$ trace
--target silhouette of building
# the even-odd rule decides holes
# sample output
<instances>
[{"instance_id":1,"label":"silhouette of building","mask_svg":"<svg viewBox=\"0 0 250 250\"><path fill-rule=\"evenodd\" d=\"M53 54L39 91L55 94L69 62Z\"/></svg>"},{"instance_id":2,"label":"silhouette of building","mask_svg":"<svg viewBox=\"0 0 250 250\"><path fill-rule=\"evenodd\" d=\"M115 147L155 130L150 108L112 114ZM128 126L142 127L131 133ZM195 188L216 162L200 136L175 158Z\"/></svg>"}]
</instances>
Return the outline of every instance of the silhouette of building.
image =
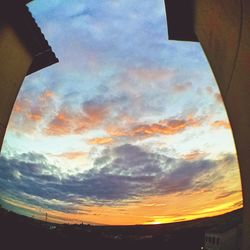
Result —
<instances>
[{"instance_id":1,"label":"silhouette of building","mask_svg":"<svg viewBox=\"0 0 250 250\"><path fill-rule=\"evenodd\" d=\"M57 62L59 62L52 50L28 9L29 8L25 5L32 0L2 0L0 10L0 88L0 150L9 119L15 100L25 76Z\"/></svg>"},{"instance_id":2,"label":"silhouette of building","mask_svg":"<svg viewBox=\"0 0 250 250\"><path fill-rule=\"evenodd\" d=\"M237 225L235 226L224 226L215 228L210 230L205 233L205 250L238 250L240 249L241 239L241 235L242 225Z\"/></svg>"},{"instance_id":3,"label":"silhouette of building","mask_svg":"<svg viewBox=\"0 0 250 250\"><path fill-rule=\"evenodd\" d=\"M175 40L192 41L199 41L206 55L218 84L230 122L235 142L240 170L243 195L243 241L242 250L250 250L250 184L250 105L250 26L250 0L199 0L165 0L168 24L169 39Z\"/></svg>"}]
</instances>

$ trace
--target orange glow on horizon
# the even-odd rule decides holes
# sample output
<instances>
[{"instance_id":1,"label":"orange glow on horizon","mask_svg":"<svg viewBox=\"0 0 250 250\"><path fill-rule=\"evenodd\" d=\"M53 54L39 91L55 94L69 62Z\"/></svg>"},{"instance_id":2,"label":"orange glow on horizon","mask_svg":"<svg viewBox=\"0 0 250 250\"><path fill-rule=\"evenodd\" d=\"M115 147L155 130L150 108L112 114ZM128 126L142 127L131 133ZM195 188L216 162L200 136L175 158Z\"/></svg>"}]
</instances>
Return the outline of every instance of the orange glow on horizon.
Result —
<instances>
[{"instance_id":1,"label":"orange glow on horizon","mask_svg":"<svg viewBox=\"0 0 250 250\"><path fill-rule=\"evenodd\" d=\"M129 203L126 205L112 206L95 206L89 207L79 206L74 208L79 212L75 213L65 213L60 211L50 210L45 210L48 214L48 221L59 223L81 223L97 225L139 225L172 223L176 222L187 221L207 217L211 217L223 214L238 209L242 207L242 195L240 191L230 196L220 199L220 202L214 198L217 194L208 197L208 193L204 192L183 195L183 197L176 195L166 195L161 197L157 196L145 199L142 203ZM29 206L21 202L10 200L6 200L4 201L22 209L29 210L31 214L33 213L37 214L42 209L36 206ZM43 208L43 212L36 216L36 219L45 220L44 215L45 211ZM89 213L83 212L87 209ZM171 206L168 205L171 200Z\"/></svg>"}]
</instances>

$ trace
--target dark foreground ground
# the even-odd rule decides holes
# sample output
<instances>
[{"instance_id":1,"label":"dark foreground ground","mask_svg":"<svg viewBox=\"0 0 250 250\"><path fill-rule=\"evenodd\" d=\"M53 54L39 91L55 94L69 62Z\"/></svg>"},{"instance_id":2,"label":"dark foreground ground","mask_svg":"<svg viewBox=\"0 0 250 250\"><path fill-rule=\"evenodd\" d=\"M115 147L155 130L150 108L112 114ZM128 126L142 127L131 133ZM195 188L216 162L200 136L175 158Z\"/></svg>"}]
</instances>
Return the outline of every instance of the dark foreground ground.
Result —
<instances>
[{"instance_id":1,"label":"dark foreground ground","mask_svg":"<svg viewBox=\"0 0 250 250\"><path fill-rule=\"evenodd\" d=\"M0 249L3 250L21 249L19 250L38 249L55 249L62 250L66 249L71 250L85 249L90 250L100 249L111 250L115 249L120 250L124 249L129 250L151 249L158 250L181 250L185 249L192 250L200 250L204 245L204 234L207 230L229 224L239 224L242 220L242 210L237 210L227 214L215 217L202 219L186 222L159 225L145 226L100 226L78 225L62 225L47 223L13 213L0 208Z\"/></svg>"}]
</instances>

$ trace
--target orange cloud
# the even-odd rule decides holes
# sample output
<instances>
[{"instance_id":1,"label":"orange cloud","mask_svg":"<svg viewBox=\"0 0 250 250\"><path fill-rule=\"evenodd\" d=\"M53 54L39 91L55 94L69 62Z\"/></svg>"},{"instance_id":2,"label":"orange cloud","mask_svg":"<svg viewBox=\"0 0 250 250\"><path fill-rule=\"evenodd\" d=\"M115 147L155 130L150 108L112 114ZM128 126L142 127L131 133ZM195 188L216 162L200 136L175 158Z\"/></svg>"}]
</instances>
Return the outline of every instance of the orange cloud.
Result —
<instances>
[{"instance_id":1,"label":"orange cloud","mask_svg":"<svg viewBox=\"0 0 250 250\"><path fill-rule=\"evenodd\" d=\"M16 101L13 108L13 113L17 113L22 114L28 119L30 119L33 121L40 120L37 116L41 117L44 110L48 108L49 104L49 103L54 95L53 91L45 90L39 95L34 99L36 100L29 98L27 98L24 96L19 97Z\"/></svg>"},{"instance_id":2,"label":"orange cloud","mask_svg":"<svg viewBox=\"0 0 250 250\"><path fill-rule=\"evenodd\" d=\"M139 136L147 136L160 134L167 135L171 135L179 133L183 131L189 127L195 127L200 126L200 125L202 121L203 120L199 119L187 118L189 119L169 119L163 120L158 123L148 124L141 124L136 126L129 130L123 129L124 128L108 127L107 132L112 136L126 136L130 137Z\"/></svg>"},{"instance_id":3,"label":"orange cloud","mask_svg":"<svg viewBox=\"0 0 250 250\"><path fill-rule=\"evenodd\" d=\"M220 120L219 122L219 120L214 122L211 124L211 125L216 128L221 128L221 127L226 129L230 129L231 127L229 122Z\"/></svg>"},{"instance_id":4,"label":"orange cloud","mask_svg":"<svg viewBox=\"0 0 250 250\"><path fill-rule=\"evenodd\" d=\"M74 118L69 114L70 113L64 111L60 111L49 124L47 128L45 129L45 133L48 135L65 135L70 133L71 131L71 127L70 120Z\"/></svg>"},{"instance_id":5,"label":"orange cloud","mask_svg":"<svg viewBox=\"0 0 250 250\"><path fill-rule=\"evenodd\" d=\"M212 87L207 87L206 89L208 93L214 95L215 100L219 103L223 103L223 100L221 95L220 92L215 91Z\"/></svg>"},{"instance_id":6,"label":"orange cloud","mask_svg":"<svg viewBox=\"0 0 250 250\"><path fill-rule=\"evenodd\" d=\"M79 134L88 130L93 129L97 127L102 124L106 117L108 110L104 107L93 104L94 105L87 105L83 108L83 112L75 112L62 108L54 118L49 122L48 126L44 129L45 134L50 135L56 136L74 134Z\"/></svg>"},{"instance_id":7,"label":"orange cloud","mask_svg":"<svg viewBox=\"0 0 250 250\"><path fill-rule=\"evenodd\" d=\"M54 93L48 90L46 90L41 93L35 93L33 98L30 98L30 93L23 95L19 96L14 105L11 118L9 124L9 128L15 131L26 133L32 133L37 129L38 123L42 122L53 106L53 101Z\"/></svg>"},{"instance_id":8,"label":"orange cloud","mask_svg":"<svg viewBox=\"0 0 250 250\"><path fill-rule=\"evenodd\" d=\"M28 117L29 119L36 122L36 121L40 121L42 118L42 114L38 113L32 113L34 114L29 114Z\"/></svg>"},{"instance_id":9,"label":"orange cloud","mask_svg":"<svg viewBox=\"0 0 250 250\"><path fill-rule=\"evenodd\" d=\"M196 160L198 160L206 156L207 154L204 152L197 150L195 150L191 152L185 155L184 154L184 159L187 160L191 161Z\"/></svg>"},{"instance_id":10,"label":"orange cloud","mask_svg":"<svg viewBox=\"0 0 250 250\"><path fill-rule=\"evenodd\" d=\"M31 105L30 101L29 101L25 98L21 98L17 99L14 105L12 112L15 113L19 113L26 112L27 110Z\"/></svg>"},{"instance_id":11,"label":"orange cloud","mask_svg":"<svg viewBox=\"0 0 250 250\"><path fill-rule=\"evenodd\" d=\"M20 113L22 110L22 106L18 103L16 102L13 108L12 112L16 113Z\"/></svg>"},{"instance_id":12,"label":"orange cloud","mask_svg":"<svg viewBox=\"0 0 250 250\"><path fill-rule=\"evenodd\" d=\"M92 104L94 105L87 105L83 108L84 114L80 115L76 121L76 126L73 132L77 134L96 127L102 123L105 119L107 115L108 111L107 111L106 107L98 105Z\"/></svg>"},{"instance_id":13,"label":"orange cloud","mask_svg":"<svg viewBox=\"0 0 250 250\"><path fill-rule=\"evenodd\" d=\"M133 135L129 133L129 131L124 130L126 129L116 127L114 126L109 126L107 129L107 133L112 136L117 137L127 136L131 136Z\"/></svg>"},{"instance_id":14,"label":"orange cloud","mask_svg":"<svg viewBox=\"0 0 250 250\"><path fill-rule=\"evenodd\" d=\"M95 144L99 145L97 144L101 145L104 144L108 144L112 143L113 139L110 137L99 137L101 138L96 138L89 140L89 143L91 144Z\"/></svg>"},{"instance_id":15,"label":"orange cloud","mask_svg":"<svg viewBox=\"0 0 250 250\"><path fill-rule=\"evenodd\" d=\"M223 103L223 101L222 97L220 93L214 93L214 96L217 102L219 103Z\"/></svg>"},{"instance_id":16,"label":"orange cloud","mask_svg":"<svg viewBox=\"0 0 250 250\"><path fill-rule=\"evenodd\" d=\"M104 118L107 112L106 113L106 108L102 106L93 104L94 105L87 105L83 108L84 112L86 115L91 121L98 122Z\"/></svg>"},{"instance_id":17,"label":"orange cloud","mask_svg":"<svg viewBox=\"0 0 250 250\"><path fill-rule=\"evenodd\" d=\"M70 160L72 160L82 157L86 157L87 155L87 153L86 152L78 151L75 151L71 152L65 152L61 154L55 154L51 156L66 158Z\"/></svg>"},{"instance_id":18,"label":"orange cloud","mask_svg":"<svg viewBox=\"0 0 250 250\"><path fill-rule=\"evenodd\" d=\"M54 95L54 93L53 92L49 90L45 90L41 95L40 98L46 100L47 100L53 97Z\"/></svg>"},{"instance_id":19,"label":"orange cloud","mask_svg":"<svg viewBox=\"0 0 250 250\"><path fill-rule=\"evenodd\" d=\"M174 92L178 93L186 91L192 87L192 83L190 82L185 82L187 83L179 84L174 84L172 87L174 91Z\"/></svg>"}]
</instances>

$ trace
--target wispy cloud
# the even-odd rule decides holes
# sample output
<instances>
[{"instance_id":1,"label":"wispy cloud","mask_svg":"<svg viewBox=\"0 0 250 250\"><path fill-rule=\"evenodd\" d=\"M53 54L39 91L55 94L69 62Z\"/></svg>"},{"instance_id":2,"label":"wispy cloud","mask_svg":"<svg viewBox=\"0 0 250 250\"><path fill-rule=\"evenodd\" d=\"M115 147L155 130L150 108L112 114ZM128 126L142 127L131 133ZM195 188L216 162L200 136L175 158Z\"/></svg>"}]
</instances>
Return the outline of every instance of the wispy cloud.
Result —
<instances>
[{"instance_id":1,"label":"wispy cloud","mask_svg":"<svg viewBox=\"0 0 250 250\"><path fill-rule=\"evenodd\" d=\"M201 118L189 118L187 119L167 119L159 121L159 123L148 124L144 124L136 125L131 128L125 128L127 129L112 127L112 126L107 129L107 132L112 136L125 136L130 137L143 136L164 135L172 135L183 132L185 130L189 128L201 126L201 125L203 121Z\"/></svg>"},{"instance_id":2,"label":"wispy cloud","mask_svg":"<svg viewBox=\"0 0 250 250\"><path fill-rule=\"evenodd\" d=\"M55 157L64 158L66 158L70 160L72 160L84 157L85 158L88 154L86 152L78 151L73 151L69 152L65 152L58 154L48 154Z\"/></svg>"},{"instance_id":3,"label":"wispy cloud","mask_svg":"<svg viewBox=\"0 0 250 250\"><path fill-rule=\"evenodd\" d=\"M89 144L98 145L108 144L112 143L113 139L110 137L97 137L99 138L94 138L88 141Z\"/></svg>"},{"instance_id":4,"label":"wispy cloud","mask_svg":"<svg viewBox=\"0 0 250 250\"><path fill-rule=\"evenodd\" d=\"M190 82L187 82L180 84L181 83L177 84L173 84L172 89L173 89L175 93L179 93L184 92L188 90L192 89L192 83Z\"/></svg>"},{"instance_id":5,"label":"wispy cloud","mask_svg":"<svg viewBox=\"0 0 250 250\"><path fill-rule=\"evenodd\" d=\"M45 90L40 92L32 91L23 93L23 92L19 95L17 100L13 108L13 111L9 126L12 130L26 133L30 133L36 130L39 123L43 122L49 114L51 110L54 106L54 93L49 90ZM30 98L31 95L34 98Z\"/></svg>"},{"instance_id":6,"label":"wispy cloud","mask_svg":"<svg viewBox=\"0 0 250 250\"><path fill-rule=\"evenodd\" d=\"M198 160L203 158L208 155L206 154L208 153L199 150L195 150L191 152L188 152L190 153L184 155L184 159L187 160L193 161L194 160Z\"/></svg>"},{"instance_id":7,"label":"wispy cloud","mask_svg":"<svg viewBox=\"0 0 250 250\"><path fill-rule=\"evenodd\" d=\"M69 110L65 107L62 107L61 109L55 116L48 124L44 131L45 135L58 136L63 135L78 134L94 128L101 125L105 119L108 113L107 109L103 106L98 105L94 103L84 103L82 110L76 111Z\"/></svg>"},{"instance_id":8,"label":"wispy cloud","mask_svg":"<svg viewBox=\"0 0 250 250\"><path fill-rule=\"evenodd\" d=\"M215 89L210 86L209 85L206 89L208 94L213 95L213 96L215 100L218 104L222 104L223 102L223 100L221 94L217 91L219 90L213 90Z\"/></svg>"},{"instance_id":9,"label":"wispy cloud","mask_svg":"<svg viewBox=\"0 0 250 250\"><path fill-rule=\"evenodd\" d=\"M228 121L218 120L216 121L211 124L213 126L211 127L218 128L231 129L230 123Z\"/></svg>"},{"instance_id":10,"label":"wispy cloud","mask_svg":"<svg viewBox=\"0 0 250 250\"><path fill-rule=\"evenodd\" d=\"M221 199L226 198L235 194L243 192L240 190L235 190L233 191L223 192L216 197L215 199Z\"/></svg>"}]
</instances>

